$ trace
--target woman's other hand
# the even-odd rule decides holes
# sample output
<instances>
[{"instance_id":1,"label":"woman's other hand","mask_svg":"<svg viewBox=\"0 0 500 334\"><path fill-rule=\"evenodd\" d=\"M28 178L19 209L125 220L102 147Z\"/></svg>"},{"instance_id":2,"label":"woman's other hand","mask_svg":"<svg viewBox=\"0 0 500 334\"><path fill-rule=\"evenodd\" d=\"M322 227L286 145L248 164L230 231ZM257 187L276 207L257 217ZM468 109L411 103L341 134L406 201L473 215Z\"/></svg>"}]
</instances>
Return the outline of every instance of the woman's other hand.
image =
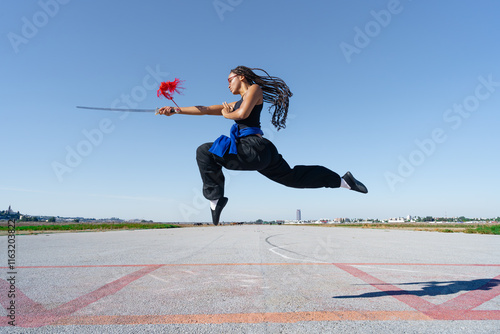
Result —
<instances>
[{"instance_id":1,"label":"woman's other hand","mask_svg":"<svg viewBox=\"0 0 500 334\"><path fill-rule=\"evenodd\" d=\"M230 105L226 102L223 102L223 106L222 111L221 110L223 116L226 117L226 115L232 113L234 110L234 106Z\"/></svg>"}]
</instances>

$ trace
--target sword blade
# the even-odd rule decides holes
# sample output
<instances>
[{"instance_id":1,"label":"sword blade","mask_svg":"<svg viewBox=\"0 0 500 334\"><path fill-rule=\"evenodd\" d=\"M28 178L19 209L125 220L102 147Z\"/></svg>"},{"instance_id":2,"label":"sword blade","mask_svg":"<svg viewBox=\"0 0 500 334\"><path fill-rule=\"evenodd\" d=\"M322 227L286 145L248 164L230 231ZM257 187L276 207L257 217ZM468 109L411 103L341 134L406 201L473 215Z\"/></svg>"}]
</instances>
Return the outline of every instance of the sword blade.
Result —
<instances>
[{"instance_id":1,"label":"sword blade","mask_svg":"<svg viewBox=\"0 0 500 334\"><path fill-rule=\"evenodd\" d=\"M157 112L158 109L134 109L114 108L110 108L92 107L80 106L76 106L76 108L85 109L96 110L115 111L134 112Z\"/></svg>"}]
</instances>

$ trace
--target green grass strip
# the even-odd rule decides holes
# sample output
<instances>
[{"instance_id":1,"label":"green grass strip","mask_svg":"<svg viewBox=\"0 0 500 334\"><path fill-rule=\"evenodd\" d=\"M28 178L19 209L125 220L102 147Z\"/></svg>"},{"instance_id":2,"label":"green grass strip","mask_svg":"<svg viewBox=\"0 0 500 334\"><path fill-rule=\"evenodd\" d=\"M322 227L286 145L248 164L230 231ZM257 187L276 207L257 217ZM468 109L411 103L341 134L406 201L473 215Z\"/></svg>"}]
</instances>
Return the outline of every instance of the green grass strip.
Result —
<instances>
[{"instance_id":1,"label":"green grass strip","mask_svg":"<svg viewBox=\"0 0 500 334\"><path fill-rule=\"evenodd\" d=\"M27 226L16 226L16 231L68 231L91 230L105 230L128 229L158 229L177 228L181 226L169 224L150 224L128 223L120 223L118 224L79 224L57 225L49 225ZM8 226L1 226L0 231L4 231L8 230Z\"/></svg>"},{"instance_id":2,"label":"green grass strip","mask_svg":"<svg viewBox=\"0 0 500 334\"><path fill-rule=\"evenodd\" d=\"M482 225L474 228L469 228L465 230L465 233L470 233L487 234L491 234L500 235L500 225Z\"/></svg>"},{"instance_id":3,"label":"green grass strip","mask_svg":"<svg viewBox=\"0 0 500 334\"><path fill-rule=\"evenodd\" d=\"M430 229L443 232L450 233L456 232L450 229L453 228L459 228L464 229L463 232L466 233L489 234L500 235L500 224L489 225L479 224L473 224L475 225L467 224L414 224L410 223L402 224L383 224L377 223L365 224L350 224L342 224L326 225L310 224L316 226L341 227L366 228L384 228L388 229L392 228L415 229Z\"/></svg>"}]
</instances>

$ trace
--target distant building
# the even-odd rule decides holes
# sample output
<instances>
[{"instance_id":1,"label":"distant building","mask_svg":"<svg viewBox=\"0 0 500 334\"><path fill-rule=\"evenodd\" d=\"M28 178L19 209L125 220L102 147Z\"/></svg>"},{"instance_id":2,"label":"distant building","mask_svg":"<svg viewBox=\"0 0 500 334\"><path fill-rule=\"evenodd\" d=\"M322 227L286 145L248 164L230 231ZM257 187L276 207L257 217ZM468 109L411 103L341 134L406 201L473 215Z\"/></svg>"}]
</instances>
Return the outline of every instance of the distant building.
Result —
<instances>
[{"instance_id":1,"label":"distant building","mask_svg":"<svg viewBox=\"0 0 500 334\"><path fill-rule=\"evenodd\" d=\"M10 205L8 209L4 211L0 211L0 219L6 219L4 220L13 219L20 219L20 214L18 211L17 213L13 211Z\"/></svg>"},{"instance_id":2,"label":"distant building","mask_svg":"<svg viewBox=\"0 0 500 334\"><path fill-rule=\"evenodd\" d=\"M301 210L299 209L297 209L296 214L296 220L299 221L301 220Z\"/></svg>"},{"instance_id":3,"label":"distant building","mask_svg":"<svg viewBox=\"0 0 500 334\"><path fill-rule=\"evenodd\" d=\"M405 219L400 217L396 218L390 218L388 221L388 223L404 223L405 221Z\"/></svg>"}]
</instances>

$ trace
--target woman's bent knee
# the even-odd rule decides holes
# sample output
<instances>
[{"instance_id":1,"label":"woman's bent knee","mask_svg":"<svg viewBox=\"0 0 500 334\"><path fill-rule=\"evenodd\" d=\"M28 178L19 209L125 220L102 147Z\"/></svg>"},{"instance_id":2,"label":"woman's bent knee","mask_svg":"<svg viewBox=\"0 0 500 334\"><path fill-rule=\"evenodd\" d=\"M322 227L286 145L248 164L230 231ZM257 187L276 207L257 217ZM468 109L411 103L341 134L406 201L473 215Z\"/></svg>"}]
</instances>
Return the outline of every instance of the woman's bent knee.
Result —
<instances>
[{"instance_id":1,"label":"woman's bent knee","mask_svg":"<svg viewBox=\"0 0 500 334\"><path fill-rule=\"evenodd\" d=\"M197 159L200 158L204 157L211 154L209 151L212 145L212 143L206 143L199 146L196 151L196 155Z\"/></svg>"}]
</instances>

